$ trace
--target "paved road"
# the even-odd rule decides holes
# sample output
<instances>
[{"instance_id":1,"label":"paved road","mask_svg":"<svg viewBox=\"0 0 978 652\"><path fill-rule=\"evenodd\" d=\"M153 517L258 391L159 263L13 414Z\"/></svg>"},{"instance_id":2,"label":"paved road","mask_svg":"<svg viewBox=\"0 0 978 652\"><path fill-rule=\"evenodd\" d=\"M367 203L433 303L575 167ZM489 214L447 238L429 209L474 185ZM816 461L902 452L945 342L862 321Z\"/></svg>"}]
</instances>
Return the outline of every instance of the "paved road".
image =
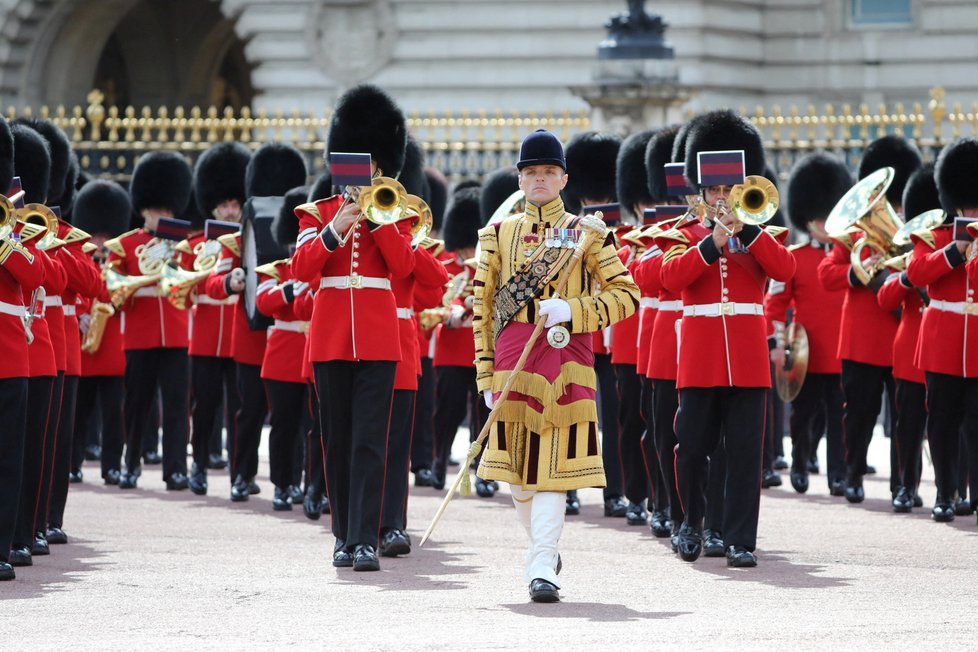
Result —
<instances>
[{"instance_id":1,"label":"paved road","mask_svg":"<svg viewBox=\"0 0 978 652\"><path fill-rule=\"evenodd\" d=\"M309 522L300 511L272 512L269 483L260 477L264 492L247 503L229 503L226 475L212 477L209 497L165 491L156 466L148 471L136 492L96 484L97 468L86 466L86 483L72 486L66 528L72 541L18 573L17 581L0 584L0 644L5 650L70 649L174 649L188 644L205 649L279 649L290 645L336 649L559 649L756 648L973 649L977 631L973 601L978 580L978 528L973 515L942 526L929 520L929 503L935 497L929 468L925 472L925 507L908 516L889 513L885 442L877 437L870 456L882 473L866 482L867 501L858 507L828 496L823 475L813 478L811 493L799 497L787 486L763 493L758 569L729 570L721 558L684 564L646 530L603 517L599 490L582 491L583 514L569 518L562 539L564 602L554 605L530 604L520 575L525 542L505 492L493 499L455 499L431 543L400 560L383 560L379 574L331 568L328 520ZM439 493L422 488L412 490L409 529L417 540L440 501Z\"/></svg>"}]
</instances>

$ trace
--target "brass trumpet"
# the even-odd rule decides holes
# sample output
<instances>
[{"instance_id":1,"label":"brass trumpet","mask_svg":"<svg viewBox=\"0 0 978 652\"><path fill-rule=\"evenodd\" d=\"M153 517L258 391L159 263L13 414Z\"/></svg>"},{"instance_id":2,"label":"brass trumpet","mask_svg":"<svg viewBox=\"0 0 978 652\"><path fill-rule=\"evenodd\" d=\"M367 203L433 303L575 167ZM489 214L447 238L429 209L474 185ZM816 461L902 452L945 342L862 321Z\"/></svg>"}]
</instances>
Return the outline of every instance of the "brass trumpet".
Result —
<instances>
[{"instance_id":1,"label":"brass trumpet","mask_svg":"<svg viewBox=\"0 0 978 652\"><path fill-rule=\"evenodd\" d=\"M388 177L378 177L373 179L372 185L364 187L358 194L356 201L366 219L380 225L395 223L404 217L404 213L407 209L407 200L408 194L402 184L395 179Z\"/></svg>"},{"instance_id":2,"label":"brass trumpet","mask_svg":"<svg viewBox=\"0 0 978 652\"><path fill-rule=\"evenodd\" d=\"M10 199L3 195L0 195L0 239L8 238L13 232L17 223L16 214L16 210Z\"/></svg>"},{"instance_id":3,"label":"brass trumpet","mask_svg":"<svg viewBox=\"0 0 978 652\"><path fill-rule=\"evenodd\" d=\"M776 213L779 205L779 194L773 183L765 177L758 175L746 176L743 183L732 186L726 200L719 200L716 207L712 207L702 200L691 206L690 210L710 217L715 219L719 213L728 207L743 224L760 225L772 219Z\"/></svg>"},{"instance_id":4,"label":"brass trumpet","mask_svg":"<svg viewBox=\"0 0 978 652\"><path fill-rule=\"evenodd\" d=\"M415 195L408 194L406 198L406 218L412 218L411 231L412 236L411 243L412 248L417 248L421 243L427 239L431 231L433 223L433 218L431 209L423 199Z\"/></svg>"},{"instance_id":5,"label":"brass trumpet","mask_svg":"<svg viewBox=\"0 0 978 652\"><path fill-rule=\"evenodd\" d=\"M58 231L58 218L47 206L37 203L31 203L15 211L17 221L21 224L20 236L22 242L27 242L37 238L36 248L43 251L49 251L64 245L66 243L57 237Z\"/></svg>"}]
</instances>

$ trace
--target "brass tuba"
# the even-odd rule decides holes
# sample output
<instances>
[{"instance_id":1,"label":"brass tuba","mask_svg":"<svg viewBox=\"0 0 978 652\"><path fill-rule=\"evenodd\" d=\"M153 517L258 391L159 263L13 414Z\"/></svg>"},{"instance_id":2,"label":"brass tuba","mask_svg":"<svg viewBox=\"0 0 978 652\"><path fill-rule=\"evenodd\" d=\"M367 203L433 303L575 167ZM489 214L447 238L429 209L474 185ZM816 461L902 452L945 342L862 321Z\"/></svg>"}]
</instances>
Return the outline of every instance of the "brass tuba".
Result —
<instances>
[{"instance_id":1,"label":"brass tuba","mask_svg":"<svg viewBox=\"0 0 978 652\"><path fill-rule=\"evenodd\" d=\"M831 237L837 238L853 227L860 229L865 234L852 248L850 256L851 265L856 276L864 285L869 283L870 279L885 266L885 260L903 253L903 246L894 243L894 237L905 225L886 198L886 192L893 180L895 171L892 167L884 167L870 174L855 184L837 203L826 220L825 229ZM863 250L868 247L879 256L878 262L867 267L861 257Z\"/></svg>"},{"instance_id":2,"label":"brass tuba","mask_svg":"<svg viewBox=\"0 0 978 652\"><path fill-rule=\"evenodd\" d=\"M115 314L115 309L111 303L105 303L96 300L93 303L89 312L90 318L89 326L81 345L81 350L86 353L93 354L99 350L108 320Z\"/></svg>"}]
</instances>

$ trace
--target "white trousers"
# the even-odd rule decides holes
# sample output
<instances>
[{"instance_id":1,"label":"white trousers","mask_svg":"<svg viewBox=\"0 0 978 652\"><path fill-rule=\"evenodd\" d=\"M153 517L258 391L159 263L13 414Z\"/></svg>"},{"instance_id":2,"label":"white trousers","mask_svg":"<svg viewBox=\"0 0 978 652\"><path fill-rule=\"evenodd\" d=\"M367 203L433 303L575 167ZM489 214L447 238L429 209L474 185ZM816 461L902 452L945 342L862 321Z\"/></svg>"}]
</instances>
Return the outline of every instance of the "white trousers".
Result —
<instances>
[{"instance_id":1,"label":"white trousers","mask_svg":"<svg viewBox=\"0 0 978 652\"><path fill-rule=\"evenodd\" d=\"M566 492L549 492L526 490L517 485L510 485L518 519L526 531L530 542L525 564L525 580L528 584L534 579L543 579L560 588L560 584L556 571L559 556L558 551L558 542L563 528L566 504Z\"/></svg>"}]
</instances>

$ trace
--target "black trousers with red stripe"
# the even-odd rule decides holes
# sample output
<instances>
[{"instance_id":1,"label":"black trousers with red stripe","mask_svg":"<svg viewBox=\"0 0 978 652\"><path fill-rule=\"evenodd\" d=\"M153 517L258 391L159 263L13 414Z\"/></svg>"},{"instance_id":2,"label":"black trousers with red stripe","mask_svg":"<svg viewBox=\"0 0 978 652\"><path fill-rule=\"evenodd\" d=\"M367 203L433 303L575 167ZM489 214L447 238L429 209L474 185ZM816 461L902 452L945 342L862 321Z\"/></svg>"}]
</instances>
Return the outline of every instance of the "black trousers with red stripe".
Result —
<instances>
[{"instance_id":1,"label":"black trousers with red stripe","mask_svg":"<svg viewBox=\"0 0 978 652\"><path fill-rule=\"evenodd\" d=\"M666 485L666 478L660 466L658 455L655 444L654 399L653 381L643 375L640 379L642 388L641 395L642 414L646 427L641 439L641 447L645 462L645 469L648 475L651 491L650 509L654 511L666 511L669 506L670 493Z\"/></svg>"},{"instance_id":2,"label":"black trousers with red stripe","mask_svg":"<svg viewBox=\"0 0 978 652\"><path fill-rule=\"evenodd\" d=\"M388 529L405 530L409 486L411 441L415 407L416 390L395 390L393 396L387 450L383 506L381 521L381 531Z\"/></svg>"},{"instance_id":3,"label":"black trousers with red stripe","mask_svg":"<svg viewBox=\"0 0 978 652\"><path fill-rule=\"evenodd\" d=\"M46 532L47 526L49 505L53 487L60 429L61 405L64 392L65 376L64 371L59 371L54 383L49 409L48 420L45 432L42 467L34 519L34 532Z\"/></svg>"},{"instance_id":4,"label":"black trousers with red stripe","mask_svg":"<svg viewBox=\"0 0 978 652\"><path fill-rule=\"evenodd\" d=\"M669 515L676 527L683 521L684 514L675 475L675 448L678 443L675 430L675 420L678 407L678 396L675 380L654 379L652 383L653 391L654 442L664 485L668 493Z\"/></svg>"},{"instance_id":5,"label":"black trousers with red stripe","mask_svg":"<svg viewBox=\"0 0 978 652\"><path fill-rule=\"evenodd\" d=\"M792 470L800 472L806 469L809 460L816 448L823 428L826 434L826 471L829 484L845 479L845 454L843 442L843 394L839 374L808 373L801 389L793 401L790 422L792 442Z\"/></svg>"},{"instance_id":6,"label":"black trousers with red stripe","mask_svg":"<svg viewBox=\"0 0 978 652\"><path fill-rule=\"evenodd\" d=\"M433 456L433 422L435 391L435 374L432 364L432 359L428 357L421 357L422 373L418 381L418 387L415 405L413 431L411 447L411 472L417 472L423 468L430 468Z\"/></svg>"},{"instance_id":7,"label":"black trousers with red stripe","mask_svg":"<svg viewBox=\"0 0 978 652\"><path fill-rule=\"evenodd\" d=\"M474 440L488 417L489 410L486 408L484 400L476 385L476 372L474 367L450 366L435 367L436 383L436 396L434 414L434 460L440 467L440 472L444 474L456 433L468 414L474 423L470 423L470 441Z\"/></svg>"},{"instance_id":8,"label":"black trousers with red stripe","mask_svg":"<svg viewBox=\"0 0 978 652\"><path fill-rule=\"evenodd\" d=\"M231 482L239 475L250 482L257 474L258 468L258 451L262 431L267 411L267 399L264 384L260 375L261 367L256 365L237 363L236 370L238 393L240 404L235 420L235 434L231 467Z\"/></svg>"},{"instance_id":9,"label":"black trousers with red stripe","mask_svg":"<svg viewBox=\"0 0 978 652\"><path fill-rule=\"evenodd\" d=\"M26 418L17 514L11 546L31 549L34 541L35 519L37 513L44 465L45 441L48 436L54 437L53 431L49 433L49 425L52 430L56 425L50 417L50 410L55 387L60 382L57 376L29 377L27 384Z\"/></svg>"},{"instance_id":10,"label":"black trousers with red stripe","mask_svg":"<svg viewBox=\"0 0 978 652\"><path fill-rule=\"evenodd\" d=\"M220 434L226 423L228 428L228 441L233 442L235 430L235 418L240 406L236 377L237 371L236 364L233 359L210 356L190 356L190 362L192 386L192 434L191 439L194 463L201 469L206 469L209 453L221 452ZM218 444L215 449L213 438L216 431L218 438Z\"/></svg>"},{"instance_id":11,"label":"black trousers with red stripe","mask_svg":"<svg viewBox=\"0 0 978 652\"><path fill-rule=\"evenodd\" d=\"M624 494L630 503L643 503L650 495L649 477L642 449L642 440L646 425L642 413L642 383L636 371L636 365L630 364L614 364L619 400L619 455L621 462Z\"/></svg>"},{"instance_id":12,"label":"black trousers with red stripe","mask_svg":"<svg viewBox=\"0 0 978 652\"><path fill-rule=\"evenodd\" d=\"M722 441L725 445L726 465L723 487L724 500L721 527L712 526L721 531L726 545L740 545L751 551L755 550L760 499L761 461L767 388L713 387L690 387L679 390L679 407L676 419L676 431L679 443L676 463L677 477L685 513L685 522L698 530L702 525L706 509L708 480L710 475L710 459Z\"/></svg>"},{"instance_id":13,"label":"black trousers with red stripe","mask_svg":"<svg viewBox=\"0 0 978 652\"><path fill-rule=\"evenodd\" d=\"M959 456L967 454L967 449L978 446L978 378L967 378L931 372L926 372L926 379L928 416L927 421L927 436L934 465L938 502L951 502L955 496L959 480L958 475ZM960 450L960 432L965 434L966 450Z\"/></svg>"},{"instance_id":14,"label":"black trousers with red stripe","mask_svg":"<svg viewBox=\"0 0 978 652\"><path fill-rule=\"evenodd\" d=\"M62 397L51 487L51 491L47 511L47 527L62 527L63 523L69 486L69 476L73 446L77 390L79 379L77 375L66 375L64 379Z\"/></svg>"},{"instance_id":15,"label":"black trousers with red stripe","mask_svg":"<svg viewBox=\"0 0 978 652\"><path fill-rule=\"evenodd\" d=\"M843 417L847 473L854 478L860 478L866 473L868 449L882 404L884 389L887 383L892 383L891 368L846 360L842 360L842 369L841 378L845 402Z\"/></svg>"},{"instance_id":16,"label":"black trousers with red stripe","mask_svg":"<svg viewBox=\"0 0 978 652\"><path fill-rule=\"evenodd\" d=\"M392 361L345 361L313 362L320 403L320 418L327 435L325 440L326 482L331 509L331 524L333 535L350 549L361 544L377 546L382 509L387 440L396 363Z\"/></svg>"},{"instance_id":17,"label":"black trousers with red stripe","mask_svg":"<svg viewBox=\"0 0 978 652\"><path fill-rule=\"evenodd\" d=\"M22 482L29 382L27 378L0 378L0 451L4 451L0 456L0 561L6 562L14 539L14 532L17 519Z\"/></svg>"},{"instance_id":18,"label":"black trousers with red stripe","mask_svg":"<svg viewBox=\"0 0 978 652\"><path fill-rule=\"evenodd\" d=\"M301 429L308 402L306 394L308 384L267 380L265 382L270 412L269 456L270 478L274 486L282 490L295 483L294 472L297 442L301 441Z\"/></svg>"},{"instance_id":19,"label":"black trousers with red stripe","mask_svg":"<svg viewBox=\"0 0 978 652\"><path fill-rule=\"evenodd\" d=\"M125 461L129 472L137 472L140 468L143 435L152 419L151 406L156 402L158 386L162 395L163 463L163 476L164 480L177 473L187 474L186 452L189 422L188 418L189 390L189 366L186 348L153 348L126 351L126 390L125 411L127 442Z\"/></svg>"},{"instance_id":20,"label":"black trousers with red stripe","mask_svg":"<svg viewBox=\"0 0 978 652\"><path fill-rule=\"evenodd\" d=\"M615 373L610 354L594 354L594 361L597 384L597 398L600 418L602 454L607 484L603 491L604 499L623 496L623 477L619 447L620 429L618 420L620 409Z\"/></svg>"},{"instance_id":21,"label":"black trousers with red stripe","mask_svg":"<svg viewBox=\"0 0 978 652\"><path fill-rule=\"evenodd\" d=\"M72 464L74 469L79 469L83 461L85 447L89 428L95 428L93 415L98 410L101 426L101 477L105 478L109 470L121 471L124 441L123 408L125 397L124 376L93 376L79 378L77 393L75 417L75 432Z\"/></svg>"},{"instance_id":22,"label":"black trousers with red stripe","mask_svg":"<svg viewBox=\"0 0 978 652\"><path fill-rule=\"evenodd\" d=\"M313 495L322 495L326 492L325 477L324 444L325 429L321 425L319 400L315 387L310 382L307 386L307 399L305 424L306 446L305 460L306 464L305 473L305 490L308 494L311 488Z\"/></svg>"},{"instance_id":23,"label":"black trousers with red stripe","mask_svg":"<svg viewBox=\"0 0 978 652\"><path fill-rule=\"evenodd\" d=\"M895 379L896 394L895 435L898 465L895 474L900 485L906 488L911 495L915 495L918 489L921 472L921 451L926 429L927 416L926 393L926 385L902 379Z\"/></svg>"}]
</instances>

